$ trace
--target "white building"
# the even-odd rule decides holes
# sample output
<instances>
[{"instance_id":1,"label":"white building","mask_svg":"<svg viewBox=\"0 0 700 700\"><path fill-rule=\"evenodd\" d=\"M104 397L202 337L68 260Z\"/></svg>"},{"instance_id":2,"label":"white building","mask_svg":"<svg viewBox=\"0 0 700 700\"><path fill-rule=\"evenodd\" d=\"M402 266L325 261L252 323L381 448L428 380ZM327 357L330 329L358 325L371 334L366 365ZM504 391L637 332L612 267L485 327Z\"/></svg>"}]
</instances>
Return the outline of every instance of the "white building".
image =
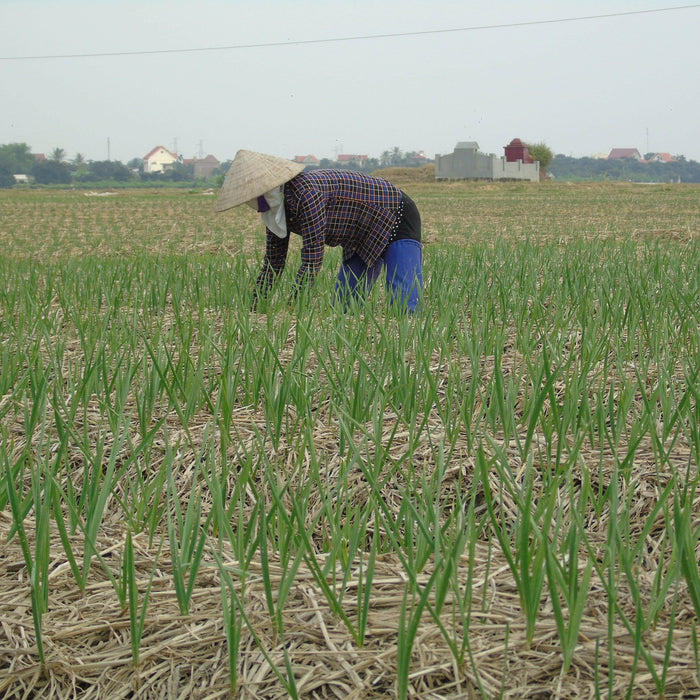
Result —
<instances>
[{"instance_id":1,"label":"white building","mask_svg":"<svg viewBox=\"0 0 700 700\"><path fill-rule=\"evenodd\" d=\"M540 161L526 162L522 160L509 160L504 156L499 157L493 154L484 154L479 151L478 142L458 142L452 154L444 155L436 155L436 163L435 176L436 180L453 180L468 179L491 180L519 180L540 181ZM526 151L526 146L516 139L506 149L510 148L515 142Z\"/></svg>"},{"instance_id":2,"label":"white building","mask_svg":"<svg viewBox=\"0 0 700 700\"><path fill-rule=\"evenodd\" d=\"M161 173L173 167L178 160L178 156L161 146L157 146L148 153L143 159L145 173Z\"/></svg>"}]
</instances>

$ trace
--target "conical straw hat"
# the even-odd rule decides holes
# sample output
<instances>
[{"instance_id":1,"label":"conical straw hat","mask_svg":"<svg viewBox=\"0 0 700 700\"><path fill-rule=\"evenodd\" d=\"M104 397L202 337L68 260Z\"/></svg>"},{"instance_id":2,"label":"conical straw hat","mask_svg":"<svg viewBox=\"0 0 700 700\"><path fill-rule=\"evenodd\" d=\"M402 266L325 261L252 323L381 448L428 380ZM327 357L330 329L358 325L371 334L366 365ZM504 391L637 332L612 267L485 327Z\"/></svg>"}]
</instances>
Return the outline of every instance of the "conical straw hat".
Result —
<instances>
[{"instance_id":1,"label":"conical straw hat","mask_svg":"<svg viewBox=\"0 0 700 700\"><path fill-rule=\"evenodd\" d=\"M290 180L304 170L304 165L286 159L241 149L236 154L227 174L214 207L217 212L223 211L242 204L261 195L270 190Z\"/></svg>"}]
</instances>

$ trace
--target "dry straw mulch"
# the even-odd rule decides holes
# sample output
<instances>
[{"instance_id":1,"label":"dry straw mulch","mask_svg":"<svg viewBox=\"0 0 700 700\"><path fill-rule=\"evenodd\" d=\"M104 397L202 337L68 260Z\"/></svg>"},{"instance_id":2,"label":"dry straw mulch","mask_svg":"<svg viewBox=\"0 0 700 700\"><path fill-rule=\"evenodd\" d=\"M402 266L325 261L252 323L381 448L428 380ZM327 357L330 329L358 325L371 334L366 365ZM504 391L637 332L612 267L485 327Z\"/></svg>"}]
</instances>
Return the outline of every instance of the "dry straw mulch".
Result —
<instances>
[{"instance_id":1,"label":"dry straw mulch","mask_svg":"<svg viewBox=\"0 0 700 700\"><path fill-rule=\"evenodd\" d=\"M94 698L117 697L212 698L229 695L229 678L218 575L214 567L204 569L193 597L190 616L180 616L167 560L161 557L152 583L151 602L144 632L139 667L135 669L130 652L128 612L121 611L110 583L96 573L82 594L58 558L52 567L50 609L43 622L48 665L43 670L37 660L25 567L18 546L4 546L0 584L2 643L0 647L0 693L1 697ZM244 625L238 663L238 696L242 698L288 698L288 693L270 665L271 660L285 674L285 656L291 663L300 697L337 698L391 697L395 695L398 625L406 578L397 562L389 558L377 563L365 646L357 648L344 624L333 615L307 567L301 565L283 613L284 637L278 635L267 610L258 561L251 562L244 595L247 614L267 653L267 658ZM567 675L561 675L561 658L554 618L543 609L532 644L527 643L518 596L505 562L484 543L477 544L473 565L475 607L468 632L472 658L487 696L580 698L595 697L597 684L605 696L610 653L615 662L613 697L624 696L629 687L634 661L634 643L626 629L616 624L612 651L604 641L607 627L606 597L600 587L594 586L587 604L573 666ZM426 615L420 626L413 649L410 679L410 698L480 698L471 661L457 666L437 626ZM700 690L693 667L693 642L687 623L692 612L683 606L676 610L675 629L668 659L667 697L697 697ZM657 662L662 662L667 650L670 620L667 615L643 640ZM140 587L145 591L156 554L143 537L136 540ZM647 673L638 668L632 698L658 697ZM113 550L125 535L117 528L102 533L103 551ZM347 614L354 619L355 599L352 580L344 601ZM0 534L5 538L11 523L4 513L0 520ZM449 629L452 611L448 603L440 615ZM273 581L283 573L272 561L271 574ZM51 551L61 552L58 540ZM427 582L429 569L420 576Z\"/></svg>"},{"instance_id":2,"label":"dry straw mulch","mask_svg":"<svg viewBox=\"0 0 700 700\"><path fill-rule=\"evenodd\" d=\"M84 592L79 590L68 566L57 531L52 528L49 609L42 622L47 667L38 663L26 568L17 537L8 540L13 520L6 510L0 518L0 698L79 698L132 697L155 698L216 698L230 695L230 680L222 608L220 572L209 550L198 576L188 617L179 613L167 543L159 552L158 535L150 545L145 533L134 537L139 590L143 596L153 575L138 668L131 657L129 612L121 609L113 587L102 568L94 563ZM603 586L595 578L586 604L572 667L563 674L561 649L550 600L545 593L532 642L528 644L525 618L511 571L494 539L474 542L471 562L464 557L459 575L461 594L471 585L469 630L463 630L450 595L440 613L441 624L459 648L467 633L468 650L461 665L455 659L436 621L424 611L413 646L409 679L409 697L426 699L487 697L574 698L605 696L657 698L656 686L628 631L615 614L612 635L608 637L608 600ZM300 698L376 698L396 696L401 611L408 578L396 556L381 556L376 566L364 645L357 646L343 621L333 613L308 564L301 562L282 612L282 635L270 615L262 582L260 552L256 552L242 581L239 565L224 546L222 555L243 601L249 624L242 627L237 666L237 698L286 698L289 694L281 679L291 668ZM657 624L643 634L643 643L659 672L666 663L666 697L700 697L693 638L694 613L687 591L680 590L674 607L673 590L661 609ZM653 452L642 445L638 451L632 519L648 514L664 486L653 466ZM116 499L110 499L97 544L104 561L117 573L127 533ZM651 599L665 525L662 518L649 535L649 552L637 582L643 600ZM445 499L451 490L473 478L474 462L465 446L455 451L443 486ZM355 561L344 592L343 609L354 627L358 625L357 594L359 560ZM238 418L238 437L252 436L264 417L242 409ZM589 522L589 540L604 551L608 512ZM189 494L196 451L183 455L178 492ZM620 576L618 597L627 618L634 620L634 602L625 578ZM435 469L435 457L427 443L413 453L428 470ZM269 552L273 590L286 572L273 551ZM319 429L319 451L338 444L335 437ZM384 500L398 509L402 494L388 485ZM359 500L366 496L367 485L359 472L354 484ZM427 583L434 563L430 562L419 575L419 584ZM591 464L607 464L605 455L590 453ZM518 468L516 450L504 443L503 448ZM502 508L514 518L518 508L504 500ZM427 430L439 430L438 418L429 418ZM398 453L405 447L399 434L392 446ZM278 448L281 463L290 445ZM32 518L28 517L24 526L32 533ZM680 449L679 466L687 459ZM494 474L492 488L499 486Z\"/></svg>"}]
</instances>

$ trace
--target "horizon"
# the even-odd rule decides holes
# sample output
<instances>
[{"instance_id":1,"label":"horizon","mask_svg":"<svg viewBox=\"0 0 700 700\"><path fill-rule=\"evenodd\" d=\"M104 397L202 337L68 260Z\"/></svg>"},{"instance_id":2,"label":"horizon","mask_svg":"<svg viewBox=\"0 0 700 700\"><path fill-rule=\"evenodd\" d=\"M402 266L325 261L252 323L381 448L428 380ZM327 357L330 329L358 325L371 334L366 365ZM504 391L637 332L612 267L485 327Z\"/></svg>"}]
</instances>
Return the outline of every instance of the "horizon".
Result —
<instances>
[{"instance_id":1,"label":"horizon","mask_svg":"<svg viewBox=\"0 0 700 700\"><path fill-rule=\"evenodd\" d=\"M210 156L214 157L221 163L232 161L235 155L222 158L214 153L206 151L204 155L187 156L183 153L174 151L160 143L148 150L144 156L133 156L126 159L116 158L93 158L77 150L71 158L69 151L58 145L50 151L34 151L30 145L20 141L29 147L32 157L42 156L50 161L52 150L59 149L64 150L65 154L62 160L66 162L73 162L79 155L88 163L92 162L109 161L127 164L133 160L143 160L146 155L157 148L164 148L176 157L180 157L184 160L202 160ZM431 156L421 149L405 150L395 146L384 150L378 155L374 155L360 151L352 153L336 153L335 157L319 156L314 153L297 153L293 156L281 156L292 160L297 157L306 157L313 156L320 161L325 160L336 162L341 155L351 155L364 156L372 160L381 160L381 156L385 153L392 153L395 148L399 148L400 153L404 156L423 152L429 162L433 162L437 156L449 155L452 151L437 153ZM700 162L695 159L687 156L683 153L675 153L667 151L646 151L634 146L616 146L607 151L599 151L593 154L575 155L553 151L553 157L561 156L579 159L585 158L600 159L608 158L611 153L616 150L636 150L643 159L647 154L656 155L669 155L676 159L683 158L687 161ZM479 152L488 153L480 147ZM548 145L545 140L544 144Z\"/></svg>"}]
</instances>

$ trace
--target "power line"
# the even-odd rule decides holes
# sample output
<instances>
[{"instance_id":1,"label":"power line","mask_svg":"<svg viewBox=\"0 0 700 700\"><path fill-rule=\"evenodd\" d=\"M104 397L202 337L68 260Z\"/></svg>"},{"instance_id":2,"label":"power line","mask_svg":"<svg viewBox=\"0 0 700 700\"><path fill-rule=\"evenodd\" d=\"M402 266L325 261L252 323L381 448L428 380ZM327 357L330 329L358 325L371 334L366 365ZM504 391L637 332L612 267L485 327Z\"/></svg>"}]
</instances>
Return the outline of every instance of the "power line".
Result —
<instances>
[{"instance_id":1,"label":"power line","mask_svg":"<svg viewBox=\"0 0 700 700\"><path fill-rule=\"evenodd\" d=\"M320 44L421 36L512 28L586 21L645 14L669 12L673 11L700 8L699 4L631 11L564 18L516 22L455 28L363 35L357 36L258 43L222 46L130 51L20 56L0 56L0 61L21 61L132 56L222 51Z\"/></svg>"}]
</instances>

